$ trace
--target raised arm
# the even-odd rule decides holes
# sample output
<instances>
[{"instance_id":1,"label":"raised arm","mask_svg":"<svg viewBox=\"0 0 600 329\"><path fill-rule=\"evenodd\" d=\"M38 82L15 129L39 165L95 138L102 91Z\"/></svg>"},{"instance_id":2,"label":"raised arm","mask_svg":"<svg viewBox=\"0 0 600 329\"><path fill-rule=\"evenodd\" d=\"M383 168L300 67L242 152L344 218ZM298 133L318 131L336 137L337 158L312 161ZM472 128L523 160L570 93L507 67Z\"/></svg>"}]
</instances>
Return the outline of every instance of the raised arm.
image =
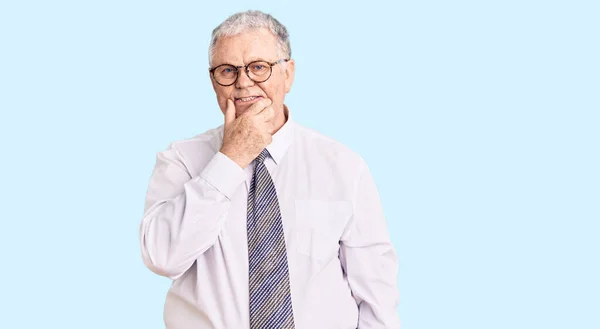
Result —
<instances>
[{"instance_id":1,"label":"raised arm","mask_svg":"<svg viewBox=\"0 0 600 329\"><path fill-rule=\"evenodd\" d=\"M158 154L155 167L148 188L144 214L140 227L140 239L142 255L145 265L156 274L176 279L189 269L198 256L207 250L215 243L224 223L230 204L230 199L238 186L244 182L245 177L244 170L226 156L218 151L197 177L192 177L185 166L181 156L176 148L171 148Z\"/></svg>"}]
</instances>

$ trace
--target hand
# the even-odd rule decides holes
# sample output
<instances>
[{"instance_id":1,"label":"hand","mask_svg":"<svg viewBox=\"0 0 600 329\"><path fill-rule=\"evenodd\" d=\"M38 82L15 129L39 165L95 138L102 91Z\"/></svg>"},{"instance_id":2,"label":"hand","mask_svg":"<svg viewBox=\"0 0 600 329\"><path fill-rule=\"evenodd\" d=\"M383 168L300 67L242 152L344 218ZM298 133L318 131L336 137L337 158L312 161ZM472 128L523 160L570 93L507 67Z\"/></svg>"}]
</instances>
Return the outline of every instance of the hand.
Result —
<instances>
[{"instance_id":1,"label":"hand","mask_svg":"<svg viewBox=\"0 0 600 329\"><path fill-rule=\"evenodd\" d=\"M263 98L250 107L237 118L235 118L235 106L232 100L228 99L225 114L223 144L220 151L234 161L242 168L250 164L272 140L272 133L274 129L273 121L275 114L271 99Z\"/></svg>"}]
</instances>

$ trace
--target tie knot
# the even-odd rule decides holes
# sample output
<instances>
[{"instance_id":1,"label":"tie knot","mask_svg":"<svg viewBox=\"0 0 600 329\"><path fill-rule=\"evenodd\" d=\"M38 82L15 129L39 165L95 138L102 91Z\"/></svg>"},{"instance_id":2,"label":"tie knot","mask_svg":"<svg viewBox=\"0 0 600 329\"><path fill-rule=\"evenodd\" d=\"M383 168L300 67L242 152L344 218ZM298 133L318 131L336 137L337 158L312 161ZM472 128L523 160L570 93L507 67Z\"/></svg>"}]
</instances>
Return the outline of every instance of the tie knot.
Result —
<instances>
[{"instance_id":1,"label":"tie knot","mask_svg":"<svg viewBox=\"0 0 600 329\"><path fill-rule=\"evenodd\" d=\"M266 159L269 154L268 150L265 148L255 159L256 162L259 163L263 163L265 159Z\"/></svg>"}]
</instances>

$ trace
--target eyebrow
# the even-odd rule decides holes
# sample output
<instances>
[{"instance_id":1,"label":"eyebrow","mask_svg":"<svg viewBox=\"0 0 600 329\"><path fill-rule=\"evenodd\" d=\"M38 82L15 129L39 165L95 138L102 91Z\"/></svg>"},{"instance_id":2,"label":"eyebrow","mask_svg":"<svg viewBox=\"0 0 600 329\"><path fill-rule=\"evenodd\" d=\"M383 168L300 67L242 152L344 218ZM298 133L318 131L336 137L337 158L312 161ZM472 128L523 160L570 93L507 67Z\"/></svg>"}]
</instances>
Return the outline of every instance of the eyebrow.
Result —
<instances>
[{"instance_id":1,"label":"eyebrow","mask_svg":"<svg viewBox=\"0 0 600 329\"><path fill-rule=\"evenodd\" d=\"M252 58L248 63L254 62L257 61L261 61L270 62L270 61L263 58L262 58L254 57L256 58Z\"/></svg>"},{"instance_id":2,"label":"eyebrow","mask_svg":"<svg viewBox=\"0 0 600 329\"><path fill-rule=\"evenodd\" d=\"M269 63L273 62L268 60L267 60L263 58L256 57L249 60L247 64L237 65L228 62L224 62L213 66L213 68L218 66L228 64L226 65L239 66L246 65L253 62L259 61L263 61Z\"/></svg>"}]
</instances>

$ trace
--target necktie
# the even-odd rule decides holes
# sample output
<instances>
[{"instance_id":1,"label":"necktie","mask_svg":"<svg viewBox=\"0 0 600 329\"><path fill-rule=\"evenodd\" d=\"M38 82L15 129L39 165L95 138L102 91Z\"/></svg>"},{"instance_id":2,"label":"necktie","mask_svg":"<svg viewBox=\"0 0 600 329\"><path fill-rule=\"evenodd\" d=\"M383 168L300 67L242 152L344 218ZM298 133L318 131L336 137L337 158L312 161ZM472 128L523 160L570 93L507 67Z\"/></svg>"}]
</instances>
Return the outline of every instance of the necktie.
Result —
<instances>
[{"instance_id":1,"label":"necktie","mask_svg":"<svg viewBox=\"0 0 600 329\"><path fill-rule=\"evenodd\" d=\"M278 200L274 184L264 162L269 153L265 148L255 160L254 173L249 190L247 214L248 249L249 259L249 279L250 329L293 329L294 325L285 242Z\"/></svg>"}]
</instances>

